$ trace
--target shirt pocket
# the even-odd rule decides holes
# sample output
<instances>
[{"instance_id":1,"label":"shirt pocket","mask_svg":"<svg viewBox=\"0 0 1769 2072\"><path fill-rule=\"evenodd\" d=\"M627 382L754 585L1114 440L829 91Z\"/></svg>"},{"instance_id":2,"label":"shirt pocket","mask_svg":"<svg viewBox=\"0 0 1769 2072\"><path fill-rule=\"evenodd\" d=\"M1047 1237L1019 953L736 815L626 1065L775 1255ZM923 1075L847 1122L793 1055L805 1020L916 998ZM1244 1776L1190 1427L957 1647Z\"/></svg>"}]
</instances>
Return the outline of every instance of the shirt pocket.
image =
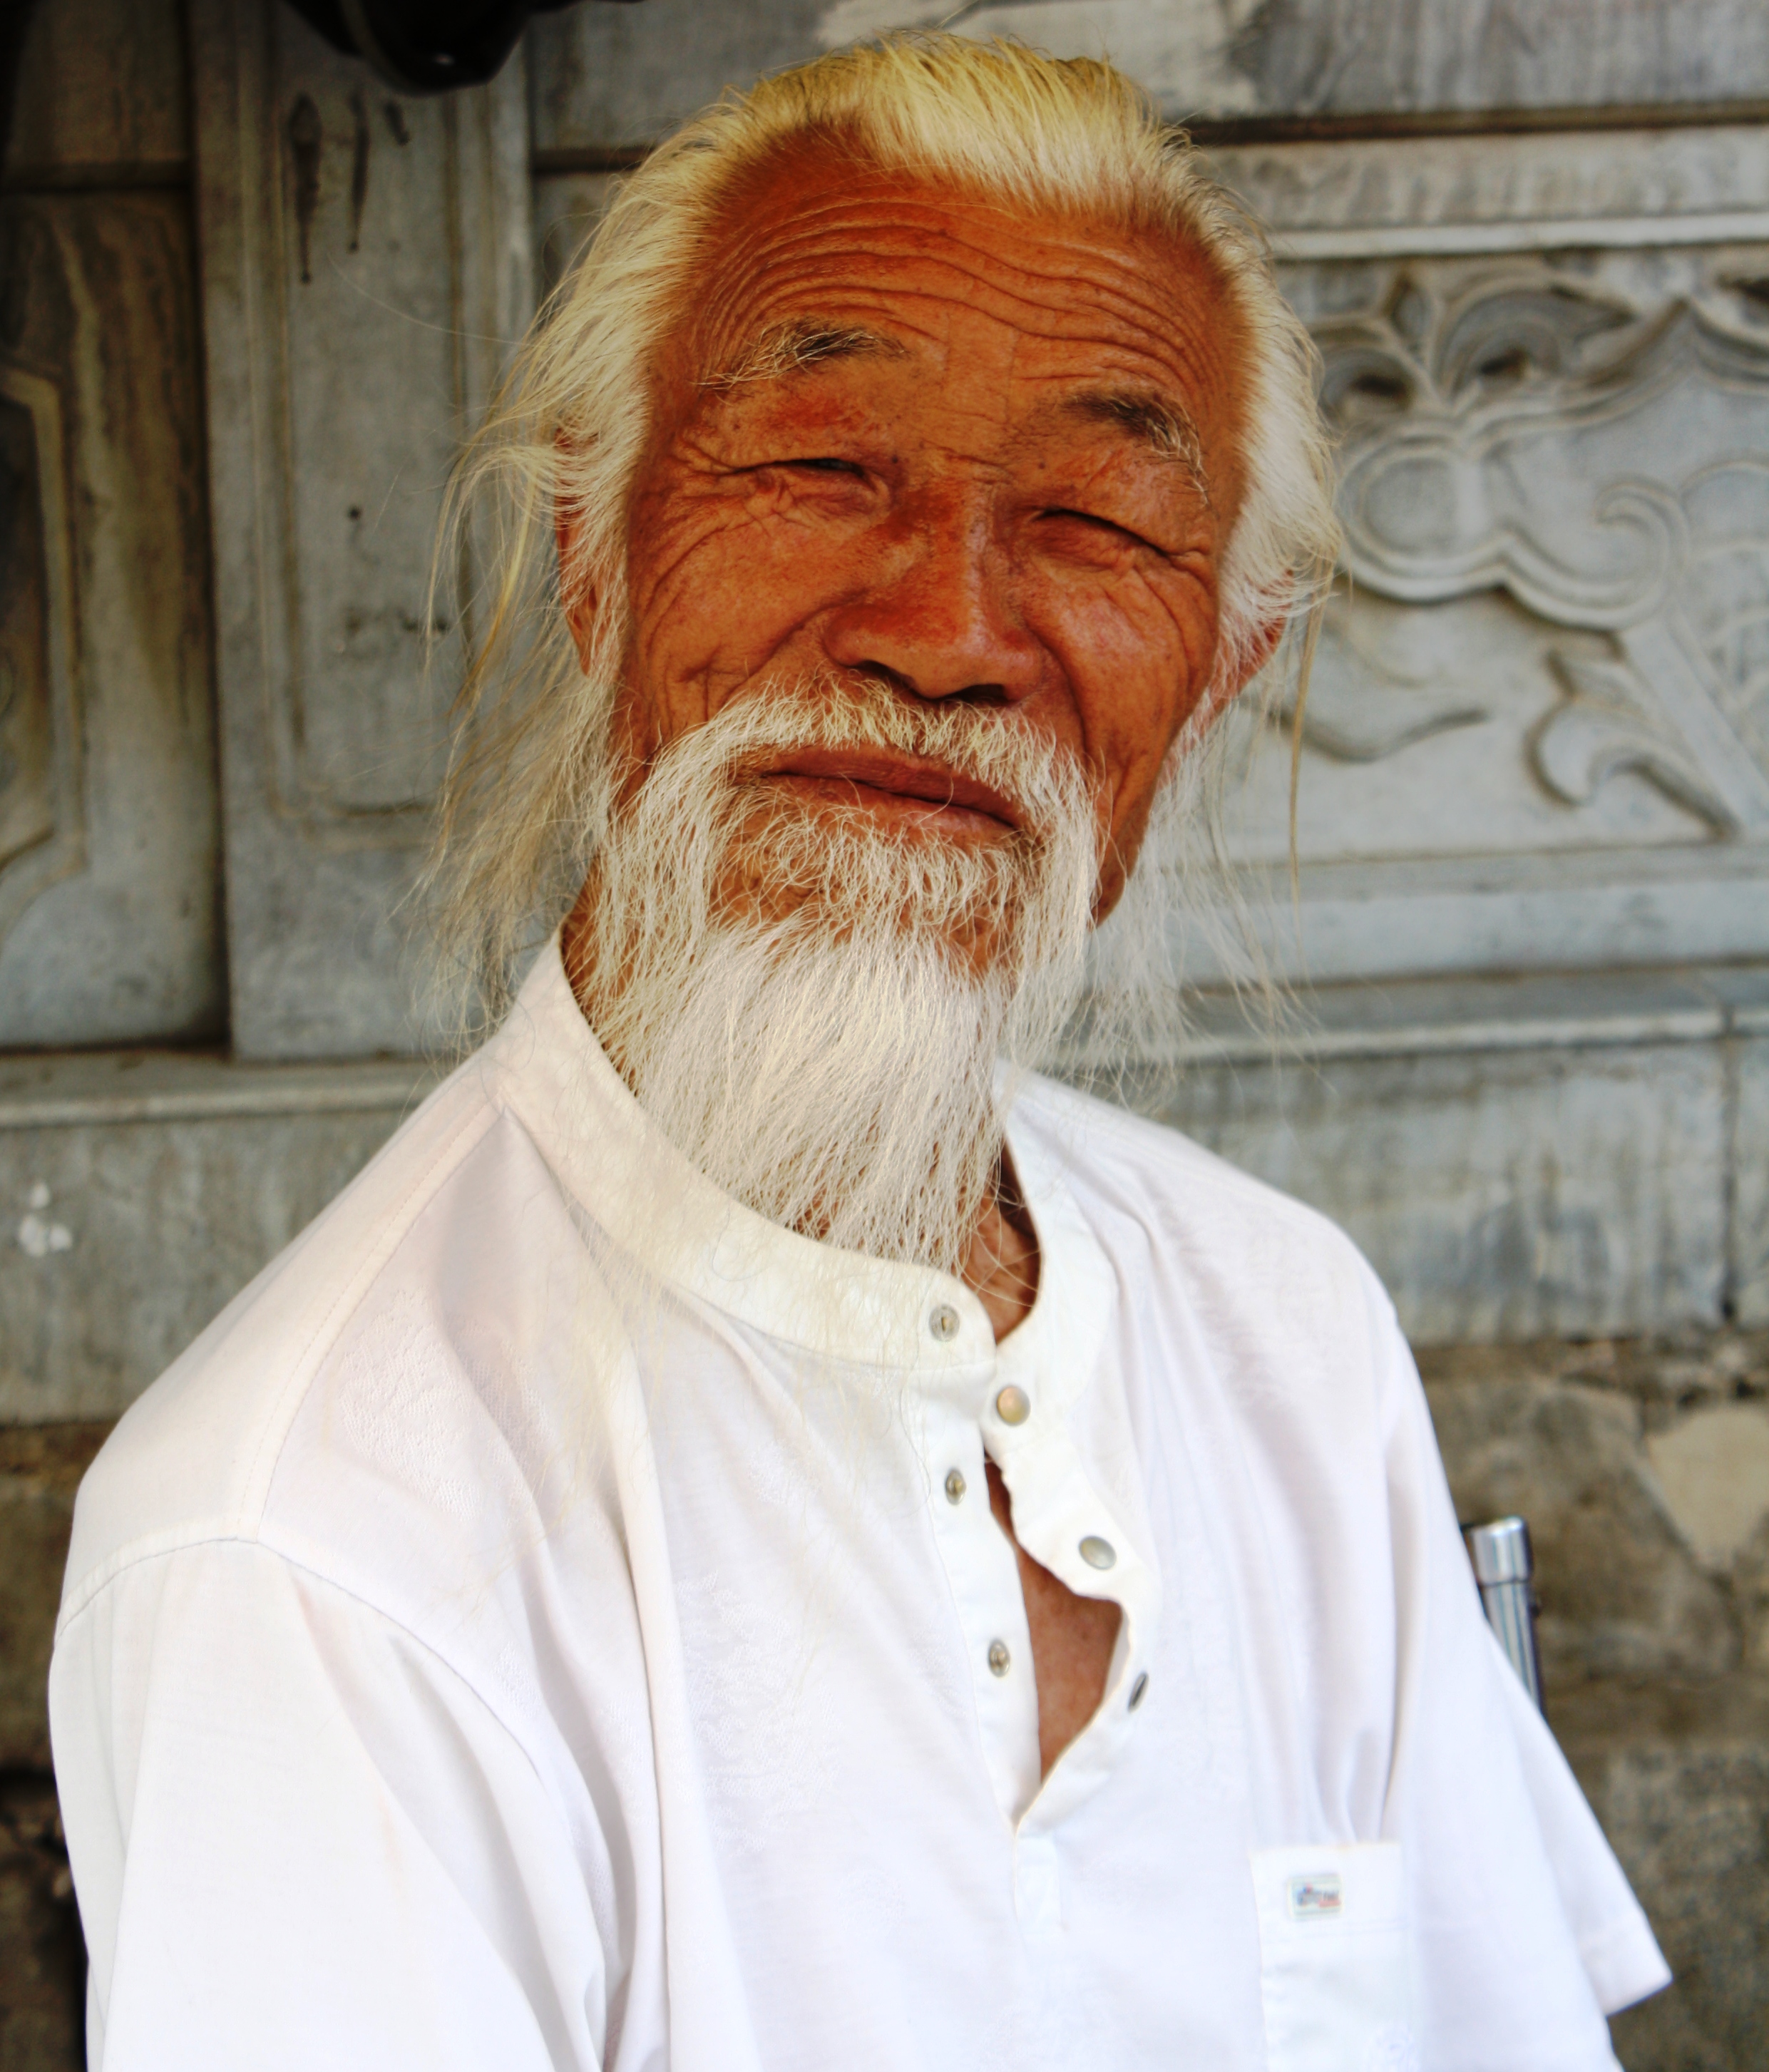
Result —
<instances>
[{"instance_id":1,"label":"shirt pocket","mask_svg":"<svg viewBox=\"0 0 1769 2072\"><path fill-rule=\"evenodd\" d=\"M1409 1937L1399 1843L1298 1846L1253 1852L1252 1863L1261 1947L1261 1992L1269 2072L1417 2072L1419 2059L1412 2017Z\"/></svg>"}]
</instances>

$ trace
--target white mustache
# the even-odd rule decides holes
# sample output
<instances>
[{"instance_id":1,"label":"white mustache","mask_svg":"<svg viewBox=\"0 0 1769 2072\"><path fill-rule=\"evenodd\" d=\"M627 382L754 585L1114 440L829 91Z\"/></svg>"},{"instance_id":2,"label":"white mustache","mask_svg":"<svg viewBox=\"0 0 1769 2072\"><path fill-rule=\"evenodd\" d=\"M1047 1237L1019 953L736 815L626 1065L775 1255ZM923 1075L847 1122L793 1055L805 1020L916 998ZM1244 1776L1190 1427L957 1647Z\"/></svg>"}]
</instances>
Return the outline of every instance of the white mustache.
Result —
<instances>
[{"instance_id":1,"label":"white mustache","mask_svg":"<svg viewBox=\"0 0 1769 2072\"><path fill-rule=\"evenodd\" d=\"M999 710L956 703L930 704L904 697L868 679L819 676L788 684L765 682L724 708L713 720L666 747L653 771L656 775L679 755L716 759L729 779L751 775L771 754L879 750L934 765L1002 797L1013 808L1018 824L1035 835L1073 808L1078 788L1092 800L1096 789L1076 755Z\"/></svg>"}]
</instances>

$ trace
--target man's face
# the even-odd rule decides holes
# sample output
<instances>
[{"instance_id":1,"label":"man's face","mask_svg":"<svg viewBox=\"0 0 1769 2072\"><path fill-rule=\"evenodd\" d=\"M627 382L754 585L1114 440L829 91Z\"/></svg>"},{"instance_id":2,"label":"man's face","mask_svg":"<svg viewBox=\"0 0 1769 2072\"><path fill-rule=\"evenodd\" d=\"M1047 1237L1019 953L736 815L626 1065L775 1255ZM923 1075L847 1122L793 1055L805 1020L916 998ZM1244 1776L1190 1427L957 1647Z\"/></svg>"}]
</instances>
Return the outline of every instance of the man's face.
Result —
<instances>
[{"instance_id":1,"label":"man's face","mask_svg":"<svg viewBox=\"0 0 1769 2072\"><path fill-rule=\"evenodd\" d=\"M964 701L1075 754L1096 789L1104 833L1097 912L1115 902L1142 837L1167 750L1210 684L1218 641L1218 557L1238 501L1236 328L1203 265L1168 241L1009 211L816 151L781 162L732 206L686 323L657 369L657 426L635 487L628 556L631 634L615 735L640 772L677 738L769 683L866 680L911 702ZM817 810L862 811L900 839L1000 843L1016 819L1014 804L929 762L887 750L773 750L747 780Z\"/></svg>"}]
</instances>

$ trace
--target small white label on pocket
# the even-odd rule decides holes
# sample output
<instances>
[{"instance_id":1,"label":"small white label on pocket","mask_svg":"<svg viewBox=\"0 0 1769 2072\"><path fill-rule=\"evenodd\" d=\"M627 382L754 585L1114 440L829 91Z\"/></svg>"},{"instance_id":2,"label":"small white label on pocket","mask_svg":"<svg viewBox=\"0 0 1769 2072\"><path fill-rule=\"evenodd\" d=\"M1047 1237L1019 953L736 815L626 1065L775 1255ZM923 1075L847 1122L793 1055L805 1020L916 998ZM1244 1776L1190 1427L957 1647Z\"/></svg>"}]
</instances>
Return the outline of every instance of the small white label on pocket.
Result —
<instances>
[{"instance_id":1,"label":"small white label on pocket","mask_svg":"<svg viewBox=\"0 0 1769 2072\"><path fill-rule=\"evenodd\" d=\"M1261 1942L1261 1991L1269 2072L1417 2072L1418 2060L1411 2013L1410 1955L1399 1844L1298 1846L1254 1852L1252 1864Z\"/></svg>"},{"instance_id":2,"label":"small white label on pocket","mask_svg":"<svg viewBox=\"0 0 1769 2072\"><path fill-rule=\"evenodd\" d=\"M1287 1887L1289 1914L1293 1919L1315 1919L1336 1915L1342 1910L1343 1897L1342 1882L1338 1873L1328 1871L1290 1878Z\"/></svg>"}]
</instances>

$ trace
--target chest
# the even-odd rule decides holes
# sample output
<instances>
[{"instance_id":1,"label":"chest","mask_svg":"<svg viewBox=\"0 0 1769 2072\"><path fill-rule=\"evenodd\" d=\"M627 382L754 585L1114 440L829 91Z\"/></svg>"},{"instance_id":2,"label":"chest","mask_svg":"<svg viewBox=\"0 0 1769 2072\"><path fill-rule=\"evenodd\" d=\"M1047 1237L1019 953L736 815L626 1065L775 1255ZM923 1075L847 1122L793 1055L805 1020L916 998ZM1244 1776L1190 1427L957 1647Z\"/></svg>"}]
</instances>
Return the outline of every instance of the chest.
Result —
<instances>
[{"instance_id":1,"label":"chest","mask_svg":"<svg viewBox=\"0 0 1769 2072\"><path fill-rule=\"evenodd\" d=\"M1264 1631L1294 1580L1247 1504L1228 1499L1241 1443L1217 1416L1135 1416L1120 1375L1121 1412L1020 1463L1013 1509L1026 1544L1055 1564L1089 1536L1109 1540L1129 1614L1090 1663L1103 1687L1094 1712L1047 1773L1039 1737L1039 1656L1019 1558L989 1503L989 1405L1004 1383L999 1367L936 1399L902 1387L829 1387L741 1338L707 1334L648 1378L662 1553L631 1577L645 1641L665 1836L696 1831L699 1896L730 1938L763 2064L1261 2064L1261 1931L1251 1868L1256 1850L1323 1832L1313 1662ZM1380 1790L1357 1816L1376 1832Z\"/></svg>"}]
</instances>

